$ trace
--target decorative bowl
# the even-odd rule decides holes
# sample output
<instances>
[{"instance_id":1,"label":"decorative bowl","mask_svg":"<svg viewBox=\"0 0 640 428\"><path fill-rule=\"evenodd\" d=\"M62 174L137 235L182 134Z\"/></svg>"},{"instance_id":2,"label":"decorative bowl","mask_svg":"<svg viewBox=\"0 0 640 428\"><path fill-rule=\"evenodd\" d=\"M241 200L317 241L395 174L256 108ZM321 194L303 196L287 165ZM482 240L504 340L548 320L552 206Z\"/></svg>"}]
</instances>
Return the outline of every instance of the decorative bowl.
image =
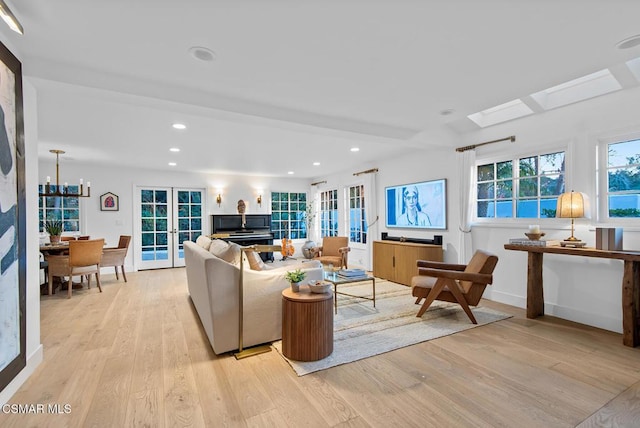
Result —
<instances>
[{"instance_id":1,"label":"decorative bowl","mask_svg":"<svg viewBox=\"0 0 640 428\"><path fill-rule=\"evenodd\" d=\"M311 281L308 284L311 292L314 293L320 294L329 292L331 289L331 283L327 282L323 282Z\"/></svg>"},{"instance_id":2,"label":"decorative bowl","mask_svg":"<svg viewBox=\"0 0 640 428\"><path fill-rule=\"evenodd\" d=\"M545 233L543 232L539 233L525 233L526 236L531 240L538 240L542 237L545 236Z\"/></svg>"}]
</instances>

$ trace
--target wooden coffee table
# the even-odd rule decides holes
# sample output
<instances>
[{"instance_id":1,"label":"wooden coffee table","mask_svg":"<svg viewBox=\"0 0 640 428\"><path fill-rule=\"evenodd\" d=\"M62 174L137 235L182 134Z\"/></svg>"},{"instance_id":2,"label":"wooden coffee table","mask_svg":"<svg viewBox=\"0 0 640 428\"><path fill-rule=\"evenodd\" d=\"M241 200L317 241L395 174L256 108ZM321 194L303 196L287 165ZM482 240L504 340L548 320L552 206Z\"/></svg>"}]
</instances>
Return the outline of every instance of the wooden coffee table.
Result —
<instances>
[{"instance_id":1,"label":"wooden coffee table","mask_svg":"<svg viewBox=\"0 0 640 428\"><path fill-rule=\"evenodd\" d=\"M311 293L307 285L300 285L300 292L294 292L289 288L282 291L283 304L282 311L282 351L284 356L290 359L300 361L314 361L322 359L330 355L333 351L333 323L332 296L331 292L319 294Z\"/></svg>"}]
</instances>

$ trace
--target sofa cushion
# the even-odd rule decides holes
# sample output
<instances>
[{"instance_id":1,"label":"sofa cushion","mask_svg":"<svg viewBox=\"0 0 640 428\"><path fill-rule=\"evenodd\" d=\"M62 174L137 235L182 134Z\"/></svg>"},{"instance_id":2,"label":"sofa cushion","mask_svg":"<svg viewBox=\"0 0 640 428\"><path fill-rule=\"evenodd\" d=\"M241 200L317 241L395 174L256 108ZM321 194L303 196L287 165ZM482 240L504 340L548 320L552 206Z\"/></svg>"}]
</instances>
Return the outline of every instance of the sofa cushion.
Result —
<instances>
[{"instance_id":1,"label":"sofa cushion","mask_svg":"<svg viewBox=\"0 0 640 428\"><path fill-rule=\"evenodd\" d=\"M249 251L245 251L246 257L251 270L255 270L259 271L268 269L257 251L249 250Z\"/></svg>"},{"instance_id":2,"label":"sofa cushion","mask_svg":"<svg viewBox=\"0 0 640 428\"><path fill-rule=\"evenodd\" d=\"M209 252L215 256L220 257L220 255L224 253L228 248L229 244L225 241L219 239L215 239L210 243Z\"/></svg>"},{"instance_id":3,"label":"sofa cushion","mask_svg":"<svg viewBox=\"0 0 640 428\"><path fill-rule=\"evenodd\" d=\"M210 238L204 235L199 235L195 241L197 245L198 245L206 250L209 250L211 243L212 242Z\"/></svg>"},{"instance_id":4,"label":"sofa cushion","mask_svg":"<svg viewBox=\"0 0 640 428\"><path fill-rule=\"evenodd\" d=\"M228 244L227 249L221 253L218 257L238 267L240 263L241 251L240 246L237 244L232 242Z\"/></svg>"}]
</instances>

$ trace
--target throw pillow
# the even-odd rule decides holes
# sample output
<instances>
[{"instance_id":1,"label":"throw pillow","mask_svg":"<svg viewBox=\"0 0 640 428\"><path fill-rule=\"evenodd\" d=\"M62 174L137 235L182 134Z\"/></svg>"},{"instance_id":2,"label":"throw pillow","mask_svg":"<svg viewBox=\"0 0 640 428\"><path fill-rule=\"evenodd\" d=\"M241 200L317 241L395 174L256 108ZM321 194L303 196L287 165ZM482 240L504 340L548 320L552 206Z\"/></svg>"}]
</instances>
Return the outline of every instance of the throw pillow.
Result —
<instances>
[{"instance_id":1,"label":"throw pillow","mask_svg":"<svg viewBox=\"0 0 640 428\"><path fill-rule=\"evenodd\" d=\"M220 255L218 257L238 267L240 263L241 251L240 247L238 244L231 242L228 246L227 250Z\"/></svg>"},{"instance_id":2,"label":"throw pillow","mask_svg":"<svg viewBox=\"0 0 640 428\"><path fill-rule=\"evenodd\" d=\"M195 243L200 246L205 250L209 250L211 243L212 242L210 238L204 235L201 235L196 239Z\"/></svg>"},{"instance_id":3,"label":"throw pillow","mask_svg":"<svg viewBox=\"0 0 640 428\"><path fill-rule=\"evenodd\" d=\"M210 243L209 252L215 256L220 257L227 249L229 245L227 242L219 239L215 239Z\"/></svg>"},{"instance_id":4,"label":"throw pillow","mask_svg":"<svg viewBox=\"0 0 640 428\"><path fill-rule=\"evenodd\" d=\"M259 271L264 270L266 266L263 261L259 254L255 251L245 251L249 265L251 269L251 270L255 270Z\"/></svg>"}]
</instances>

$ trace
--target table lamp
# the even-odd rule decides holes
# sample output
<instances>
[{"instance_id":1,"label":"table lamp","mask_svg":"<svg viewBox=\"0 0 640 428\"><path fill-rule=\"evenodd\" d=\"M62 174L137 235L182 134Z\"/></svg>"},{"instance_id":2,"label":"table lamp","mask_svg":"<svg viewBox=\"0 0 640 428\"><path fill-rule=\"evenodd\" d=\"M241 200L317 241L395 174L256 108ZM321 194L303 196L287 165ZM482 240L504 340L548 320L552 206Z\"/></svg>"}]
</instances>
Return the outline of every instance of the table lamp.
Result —
<instances>
[{"instance_id":1,"label":"table lamp","mask_svg":"<svg viewBox=\"0 0 640 428\"><path fill-rule=\"evenodd\" d=\"M234 354L236 359L240 359L259 354L271 351L271 346L267 345L260 345L247 349L243 349L243 310L244 306L243 301L243 279L244 265L243 261L245 252L250 251L254 251L258 253L265 252L276 252L281 251L281 245L263 245L257 244L245 247L241 247L240 267L239 278L239 345L238 352Z\"/></svg>"},{"instance_id":2,"label":"table lamp","mask_svg":"<svg viewBox=\"0 0 640 428\"><path fill-rule=\"evenodd\" d=\"M574 236L574 218L588 218L590 213L588 207L588 197L583 193L573 191L567 192L560 195L557 201L556 216L558 218L571 218L571 236L565 240L561 245L579 246L583 246L586 244Z\"/></svg>"}]
</instances>

